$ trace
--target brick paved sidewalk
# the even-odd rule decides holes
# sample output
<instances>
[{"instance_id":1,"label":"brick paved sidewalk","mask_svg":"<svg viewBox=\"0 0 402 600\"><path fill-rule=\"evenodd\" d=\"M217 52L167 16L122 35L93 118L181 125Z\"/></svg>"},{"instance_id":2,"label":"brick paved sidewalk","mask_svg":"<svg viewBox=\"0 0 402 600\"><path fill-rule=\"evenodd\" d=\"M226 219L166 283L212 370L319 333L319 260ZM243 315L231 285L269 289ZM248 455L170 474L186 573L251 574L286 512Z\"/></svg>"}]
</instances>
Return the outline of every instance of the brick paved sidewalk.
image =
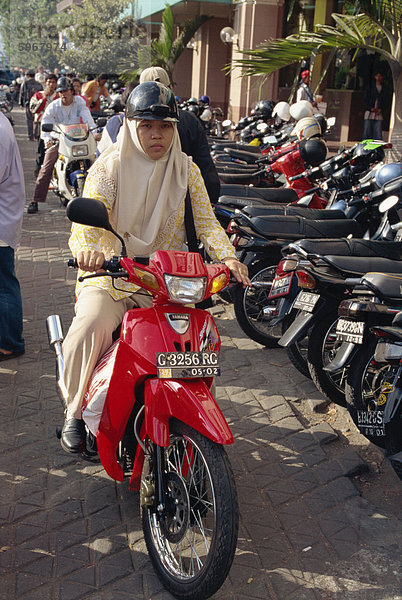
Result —
<instances>
[{"instance_id":1,"label":"brick paved sidewalk","mask_svg":"<svg viewBox=\"0 0 402 600\"><path fill-rule=\"evenodd\" d=\"M222 336L222 376L218 381L218 401L232 428L236 442L228 451L235 473L241 512L239 541L234 563L227 581L214 598L218 600L400 600L400 553L401 528L397 512L387 499L401 490L397 477L387 472L383 503L374 501L369 494L360 495L359 477L352 477L368 468L361 456L368 443L358 435L352 443L325 419L328 415L318 415L310 410L307 402L318 397L312 385L290 366L283 350L268 350L246 338L234 321L231 305L220 304L212 309ZM65 267L69 226L64 209L50 191L48 201L36 215L25 215L23 241L18 253L18 269L24 301L26 355L0 366L1 485L0 490L0 529L1 600L169 600L173 597L162 588L150 565L142 535L138 496L127 491L127 483L115 484L100 468L63 453L54 432L62 420L62 410L56 394L54 356L47 343L44 318L50 313L60 313L66 330L72 318L75 274ZM33 189L34 144L26 141L24 114L13 111L26 174L28 202ZM381 474L367 474L367 481L381 486Z\"/></svg>"}]
</instances>

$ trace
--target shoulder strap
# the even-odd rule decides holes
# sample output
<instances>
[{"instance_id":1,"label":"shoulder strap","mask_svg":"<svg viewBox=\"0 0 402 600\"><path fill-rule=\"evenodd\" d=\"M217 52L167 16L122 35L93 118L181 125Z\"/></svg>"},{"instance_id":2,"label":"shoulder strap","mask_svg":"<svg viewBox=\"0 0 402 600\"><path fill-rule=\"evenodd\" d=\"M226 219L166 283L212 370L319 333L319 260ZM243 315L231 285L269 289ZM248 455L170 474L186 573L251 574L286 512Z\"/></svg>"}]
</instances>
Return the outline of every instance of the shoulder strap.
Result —
<instances>
[{"instance_id":1,"label":"shoulder strap","mask_svg":"<svg viewBox=\"0 0 402 600\"><path fill-rule=\"evenodd\" d=\"M199 252L197 238L195 229L193 212L189 190L187 190L185 201L185 212L184 219L187 241L188 248L190 252Z\"/></svg>"}]
</instances>

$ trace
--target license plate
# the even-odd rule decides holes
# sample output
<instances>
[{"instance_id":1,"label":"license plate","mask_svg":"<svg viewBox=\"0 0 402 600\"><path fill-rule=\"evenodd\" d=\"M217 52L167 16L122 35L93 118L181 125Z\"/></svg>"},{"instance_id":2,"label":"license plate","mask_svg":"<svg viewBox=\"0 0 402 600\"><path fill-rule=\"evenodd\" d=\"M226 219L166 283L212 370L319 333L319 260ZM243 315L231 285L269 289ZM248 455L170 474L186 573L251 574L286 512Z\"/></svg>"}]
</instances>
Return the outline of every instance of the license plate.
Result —
<instances>
[{"instance_id":1,"label":"license plate","mask_svg":"<svg viewBox=\"0 0 402 600\"><path fill-rule=\"evenodd\" d=\"M294 273L290 273L290 274L278 277L275 278L272 284L269 294L268 298L274 298L282 296L287 295L290 289Z\"/></svg>"},{"instance_id":2,"label":"license plate","mask_svg":"<svg viewBox=\"0 0 402 600\"><path fill-rule=\"evenodd\" d=\"M342 341L349 342L357 344L363 344L363 337L365 322L351 320L343 318L339 318L337 323L336 330L337 337Z\"/></svg>"},{"instance_id":3,"label":"license plate","mask_svg":"<svg viewBox=\"0 0 402 600\"><path fill-rule=\"evenodd\" d=\"M306 312L313 312L315 306L320 296L317 294L301 291L298 295L295 301L293 306L294 308L302 310Z\"/></svg>"},{"instance_id":4,"label":"license plate","mask_svg":"<svg viewBox=\"0 0 402 600\"><path fill-rule=\"evenodd\" d=\"M384 421L383 416L385 412L381 410L373 411L369 411L357 410L357 421L359 429L363 435L367 435L380 437L385 436Z\"/></svg>"},{"instance_id":5,"label":"license plate","mask_svg":"<svg viewBox=\"0 0 402 600\"><path fill-rule=\"evenodd\" d=\"M219 360L219 352L171 352L157 353L156 357L157 367L157 374L158 378L186 378L211 377L220 375Z\"/></svg>"}]
</instances>

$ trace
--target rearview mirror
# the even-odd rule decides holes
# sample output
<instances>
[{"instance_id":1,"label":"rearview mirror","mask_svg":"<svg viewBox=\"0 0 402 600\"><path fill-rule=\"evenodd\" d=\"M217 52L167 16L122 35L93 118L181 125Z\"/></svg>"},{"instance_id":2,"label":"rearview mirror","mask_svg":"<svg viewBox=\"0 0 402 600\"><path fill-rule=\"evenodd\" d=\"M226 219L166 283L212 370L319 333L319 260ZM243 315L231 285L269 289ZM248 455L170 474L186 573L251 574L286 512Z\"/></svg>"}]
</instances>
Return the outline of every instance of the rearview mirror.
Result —
<instances>
[{"instance_id":1,"label":"rearview mirror","mask_svg":"<svg viewBox=\"0 0 402 600\"><path fill-rule=\"evenodd\" d=\"M391 195L380 203L378 209L380 213L384 213L386 212L395 206L399 203L399 197L395 195Z\"/></svg>"},{"instance_id":2,"label":"rearview mirror","mask_svg":"<svg viewBox=\"0 0 402 600\"><path fill-rule=\"evenodd\" d=\"M232 121L229 119L225 119L227 120L222 121L222 126L225 128L232 126Z\"/></svg>"},{"instance_id":3,"label":"rearview mirror","mask_svg":"<svg viewBox=\"0 0 402 600\"><path fill-rule=\"evenodd\" d=\"M49 133L53 131L53 125L50 123L44 123L46 124L42 124L41 127L42 131Z\"/></svg>"},{"instance_id":4,"label":"rearview mirror","mask_svg":"<svg viewBox=\"0 0 402 600\"><path fill-rule=\"evenodd\" d=\"M106 126L107 122L107 118L103 117L101 117L96 120L96 125L101 128L104 128Z\"/></svg>"},{"instance_id":5,"label":"rearview mirror","mask_svg":"<svg viewBox=\"0 0 402 600\"><path fill-rule=\"evenodd\" d=\"M330 117L327 119L327 123L328 127L332 127L334 126L336 121L336 117Z\"/></svg>"},{"instance_id":6,"label":"rearview mirror","mask_svg":"<svg viewBox=\"0 0 402 600\"><path fill-rule=\"evenodd\" d=\"M90 198L77 197L68 203L66 211L67 217L73 222L85 225L102 228L107 230L111 230L110 224L106 207L101 201Z\"/></svg>"}]
</instances>

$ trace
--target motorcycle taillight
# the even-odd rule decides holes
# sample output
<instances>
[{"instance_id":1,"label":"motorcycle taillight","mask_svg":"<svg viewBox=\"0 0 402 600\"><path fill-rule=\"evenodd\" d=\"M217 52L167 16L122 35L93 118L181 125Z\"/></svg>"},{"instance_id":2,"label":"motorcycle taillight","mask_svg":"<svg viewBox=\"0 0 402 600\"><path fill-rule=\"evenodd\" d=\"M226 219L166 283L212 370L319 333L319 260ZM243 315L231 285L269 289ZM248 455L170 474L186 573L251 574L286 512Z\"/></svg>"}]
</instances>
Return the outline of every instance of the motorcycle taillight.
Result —
<instances>
[{"instance_id":1,"label":"motorcycle taillight","mask_svg":"<svg viewBox=\"0 0 402 600\"><path fill-rule=\"evenodd\" d=\"M305 271L297 271L296 274L298 282L298 286L301 288L306 289L314 289L316 286L316 282L314 277L309 273Z\"/></svg>"},{"instance_id":2,"label":"motorcycle taillight","mask_svg":"<svg viewBox=\"0 0 402 600\"><path fill-rule=\"evenodd\" d=\"M298 260L297 259L289 258L285 258L287 259L282 259L279 263L276 270L276 276L281 276L289 272L294 271L298 264Z\"/></svg>"},{"instance_id":3,"label":"motorcycle taillight","mask_svg":"<svg viewBox=\"0 0 402 600\"><path fill-rule=\"evenodd\" d=\"M232 234L237 233L239 232L236 221L232 220L231 220L228 225L227 228L227 232Z\"/></svg>"}]
</instances>

